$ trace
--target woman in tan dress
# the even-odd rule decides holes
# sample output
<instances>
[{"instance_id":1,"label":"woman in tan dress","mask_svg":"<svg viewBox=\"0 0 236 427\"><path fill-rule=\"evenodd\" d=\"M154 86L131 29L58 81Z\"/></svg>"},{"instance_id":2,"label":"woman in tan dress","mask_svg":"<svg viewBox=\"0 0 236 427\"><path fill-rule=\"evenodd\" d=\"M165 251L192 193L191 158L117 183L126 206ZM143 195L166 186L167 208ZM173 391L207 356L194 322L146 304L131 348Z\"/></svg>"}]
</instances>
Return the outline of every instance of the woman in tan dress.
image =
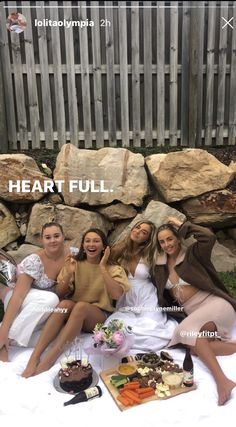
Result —
<instances>
[{"instance_id":1,"label":"woman in tan dress","mask_svg":"<svg viewBox=\"0 0 236 427\"><path fill-rule=\"evenodd\" d=\"M211 252L216 239L213 233L206 228L192 224L187 220L184 224L176 218L170 217L167 222L159 228L157 234L159 253L155 268L155 277L159 293L159 302L161 306L170 305L174 302L182 306L187 317L177 326L169 346L176 345L180 343L191 347L193 353L197 354L210 370L216 382L218 393L218 404L222 405L230 396L232 390L236 385L233 381L226 377L215 356L232 354L236 352L236 342L230 341L232 329L236 318L236 302L230 295L219 278L211 262ZM192 234L197 241L185 250L181 244L181 238L189 238Z\"/></svg>"},{"instance_id":2,"label":"woman in tan dress","mask_svg":"<svg viewBox=\"0 0 236 427\"><path fill-rule=\"evenodd\" d=\"M78 255L74 257L68 257L65 266L58 277L58 287L64 292L69 289L70 282L74 282L74 292L70 300L61 301L58 308L66 310L65 314L57 313L53 313L49 318L41 334L38 342L25 370L22 375L28 377L35 375L47 370L53 366L59 356L72 342L81 331L91 332L97 323L104 323L108 315L114 311L113 300L118 300L124 292L128 290L130 286L125 272L123 268L117 265L112 265L109 261L110 250L108 246L106 237L101 230L94 228L86 231L82 238L81 246ZM55 338L55 342L46 355L40 360L42 353Z\"/></svg>"}]
</instances>

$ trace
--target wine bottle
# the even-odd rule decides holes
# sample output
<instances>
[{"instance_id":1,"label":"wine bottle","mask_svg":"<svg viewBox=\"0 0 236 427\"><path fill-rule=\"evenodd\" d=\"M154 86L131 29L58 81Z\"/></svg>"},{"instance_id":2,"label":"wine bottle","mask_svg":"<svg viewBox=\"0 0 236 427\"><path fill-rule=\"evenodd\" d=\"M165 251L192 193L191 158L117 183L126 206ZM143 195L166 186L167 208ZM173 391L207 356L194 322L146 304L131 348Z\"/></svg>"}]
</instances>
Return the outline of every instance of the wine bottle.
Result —
<instances>
[{"instance_id":1,"label":"wine bottle","mask_svg":"<svg viewBox=\"0 0 236 427\"><path fill-rule=\"evenodd\" d=\"M185 357L183 363L183 383L186 387L190 387L193 385L194 381L193 367L193 363L190 351L190 348L186 348L186 352Z\"/></svg>"},{"instance_id":2,"label":"wine bottle","mask_svg":"<svg viewBox=\"0 0 236 427\"><path fill-rule=\"evenodd\" d=\"M99 397L102 395L102 391L99 385L94 387L92 387L80 392L77 394L70 400L64 403L64 406L67 406L71 404L74 404L87 401L94 398Z\"/></svg>"}]
</instances>

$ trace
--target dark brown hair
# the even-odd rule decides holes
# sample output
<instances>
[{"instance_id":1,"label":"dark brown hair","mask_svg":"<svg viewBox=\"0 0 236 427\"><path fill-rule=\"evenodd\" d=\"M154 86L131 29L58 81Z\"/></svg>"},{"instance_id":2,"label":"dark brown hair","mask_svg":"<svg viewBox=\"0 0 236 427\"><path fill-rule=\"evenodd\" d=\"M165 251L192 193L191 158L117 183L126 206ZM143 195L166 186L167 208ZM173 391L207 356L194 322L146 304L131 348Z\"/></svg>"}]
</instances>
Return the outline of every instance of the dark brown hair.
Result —
<instances>
[{"instance_id":1,"label":"dark brown hair","mask_svg":"<svg viewBox=\"0 0 236 427\"><path fill-rule=\"evenodd\" d=\"M160 245L159 243L158 236L161 231L167 230L171 231L174 235L176 237L179 239L179 235L178 230L171 224L165 223L161 225L157 230L157 247L160 252L162 250Z\"/></svg>"},{"instance_id":2,"label":"dark brown hair","mask_svg":"<svg viewBox=\"0 0 236 427\"><path fill-rule=\"evenodd\" d=\"M59 228L61 232L63 235L64 237L64 232L62 227L61 224L60 224L56 222L52 221L52 222L45 223L42 227L41 236L42 238L44 230L47 228L55 226L55 227Z\"/></svg>"},{"instance_id":3,"label":"dark brown hair","mask_svg":"<svg viewBox=\"0 0 236 427\"><path fill-rule=\"evenodd\" d=\"M74 257L77 261L81 261L86 259L86 255L84 252L83 246L86 235L91 232L96 233L101 239L104 247L105 249L108 245L107 237L106 236L103 231L97 228L90 228L83 234L79 251L78 255L77 255Z\"/></svg>"}]
</instances>

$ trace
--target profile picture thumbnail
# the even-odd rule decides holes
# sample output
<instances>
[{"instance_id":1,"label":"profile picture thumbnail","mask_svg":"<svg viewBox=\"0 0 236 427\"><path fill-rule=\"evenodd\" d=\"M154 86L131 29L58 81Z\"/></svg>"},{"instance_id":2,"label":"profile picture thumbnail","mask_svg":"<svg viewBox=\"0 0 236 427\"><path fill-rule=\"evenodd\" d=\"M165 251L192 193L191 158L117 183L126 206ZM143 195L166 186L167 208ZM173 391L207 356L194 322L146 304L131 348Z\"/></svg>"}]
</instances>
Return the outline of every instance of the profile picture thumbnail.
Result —
<instances>
[{"instance_id":1,"label":"profile picture thumbnail","mask_svg":"<svg viewBox=\"0 0 236 427\"><path fill-rule=\"evenodd\" d=\"M18 12L12 12L8 17L6 23L7 28L8 30L16 33L20 33L24 31L27 25L27 22L25 16Z\"/></svg>"}]
</instances>

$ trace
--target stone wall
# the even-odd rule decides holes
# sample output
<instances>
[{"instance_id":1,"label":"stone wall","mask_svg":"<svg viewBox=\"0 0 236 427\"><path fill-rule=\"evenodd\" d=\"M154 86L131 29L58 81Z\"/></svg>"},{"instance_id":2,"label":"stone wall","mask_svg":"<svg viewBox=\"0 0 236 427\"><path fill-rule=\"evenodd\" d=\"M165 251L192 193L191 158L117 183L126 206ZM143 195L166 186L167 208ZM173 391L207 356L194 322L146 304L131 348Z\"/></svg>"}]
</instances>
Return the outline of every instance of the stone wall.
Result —
<instances>
[{"instance_id":1,"label":"stone wall","mask_svg":"<svg viewBox=\"0 0 236 427\"><path fill-rule=\"evenodd\" d=\"M168 216L176 216L182 219L188 218L192 222L214 228L219 240L213 251L213 261L218 271L232 271L236 265L236 195L227 188L235 176L236 167L233 163L228 168L212 155L201 149L191 149L165 154L154 154L145 158L140 154L135 154L124 148L103 148L97 151L80 149L71 144L64 144L57 158L55 170L51 172L44 164L42 173L32 158L22 154L0 155L0 247L8 250L18 261L40 246L40 234L43 223L56 220L64 227L67 244L71 246L79 246L82 234L90 227L99 227L108 235L111 244L121 239L138 219L147 219L153 221L157 227L163 223Z\"/></svg>"}]
</instances>

